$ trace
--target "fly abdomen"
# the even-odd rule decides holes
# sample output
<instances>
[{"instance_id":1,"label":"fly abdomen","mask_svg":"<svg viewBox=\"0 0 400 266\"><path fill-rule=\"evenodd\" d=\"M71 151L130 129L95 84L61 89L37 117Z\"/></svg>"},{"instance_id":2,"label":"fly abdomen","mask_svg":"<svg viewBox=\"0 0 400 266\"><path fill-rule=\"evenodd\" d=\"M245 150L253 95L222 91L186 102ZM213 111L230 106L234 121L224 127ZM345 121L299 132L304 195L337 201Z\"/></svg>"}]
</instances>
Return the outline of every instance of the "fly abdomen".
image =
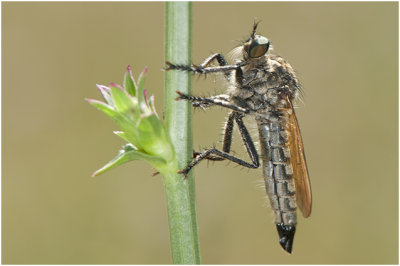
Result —
<instances>
[{"instance_id":1,"label":"fly abdomen","mask_svg":"<svg viewBox=\"0 0 400 266\"><path fill-rule=\"evenodd\" d=\"M293 170L290 161L290 152L287 146L287 136L285 128L285 121L274 122L258 120L258 124L262 157L263 165L263 172L267 194L269 198L271 206L275 215L275 219L280 237L280 242L283 248L290 253L292 245L297 220L296 211L297 207L296 203L295 186L293 175Z\"/></svg>"}]
</instances>

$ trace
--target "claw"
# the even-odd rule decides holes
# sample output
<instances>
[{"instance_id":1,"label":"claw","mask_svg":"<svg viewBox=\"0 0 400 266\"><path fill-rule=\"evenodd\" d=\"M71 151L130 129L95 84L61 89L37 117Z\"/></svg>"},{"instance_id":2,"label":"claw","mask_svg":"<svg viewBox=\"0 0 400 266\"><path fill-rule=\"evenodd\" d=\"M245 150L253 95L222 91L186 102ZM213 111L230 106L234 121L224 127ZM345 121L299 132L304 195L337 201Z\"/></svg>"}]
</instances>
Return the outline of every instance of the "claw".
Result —
<instances>
[{"instance_id":1,"label":"claw","mask_svg":"<svg viewBox=\"0 0 400 266\"><path fill-rule=\"evenodd\" d=\"M176 98L175 97L175 101L178 101L184 99L184 97L185 95L181 92L177 90L176 93L180 96Z\"/></svg>"},{"instance_id":2,"label":"claw","mask_svg":"<svg viewBox=\"0 0 400 266\"><path fill-rule=\"evenodd\" d=\"M178 170L179 175L180 174L183 174L186 180L188 177L188 173L184 170L186 169L180 169L182 170Z\"/></svg>"},{"instance_id":3,"label":"claw","mask_svg":"<svg viewBox=\"0 0 400 266\"><path fill-rule=\"evenodd\" d=\"M177 68L176 67L176 66L170 62L168 61L164 62L166 63L168 67L163 69L165 70L166 71L172 70Z\"/></svg>"}]
</instances>

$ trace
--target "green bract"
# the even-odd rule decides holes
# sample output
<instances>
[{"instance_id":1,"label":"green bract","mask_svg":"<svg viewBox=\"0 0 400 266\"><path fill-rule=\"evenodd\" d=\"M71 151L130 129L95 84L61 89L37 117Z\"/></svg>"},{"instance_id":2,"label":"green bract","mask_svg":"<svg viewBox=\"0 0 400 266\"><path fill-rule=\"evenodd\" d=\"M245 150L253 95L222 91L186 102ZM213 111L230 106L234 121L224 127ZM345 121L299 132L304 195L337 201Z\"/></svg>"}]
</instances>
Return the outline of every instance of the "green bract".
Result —
<instances>
[{"instance_id":1,"label":"green bract","mask_svg":"<svg viewBox=\"0 0 400 266\"><path fill-rule=\"evenodd\" d=\"M140 75L136 83L134 79L129 65L124 78L123 87L112 82L109 86L97 85L105 101L105 102L91 99L87 99L88 102L104 113L116 122L122 131L113 132L128 142L114 159L93 174L94 177L116 166L129 161L142 159L148 162L161 173L165 171L173 165L175 169L175 153L171 141L163 124L156 112L154 104L154 96L147 97L147 93L144 87L144 81L148 69L144 69Z\"/></svg>"}]
</instances>

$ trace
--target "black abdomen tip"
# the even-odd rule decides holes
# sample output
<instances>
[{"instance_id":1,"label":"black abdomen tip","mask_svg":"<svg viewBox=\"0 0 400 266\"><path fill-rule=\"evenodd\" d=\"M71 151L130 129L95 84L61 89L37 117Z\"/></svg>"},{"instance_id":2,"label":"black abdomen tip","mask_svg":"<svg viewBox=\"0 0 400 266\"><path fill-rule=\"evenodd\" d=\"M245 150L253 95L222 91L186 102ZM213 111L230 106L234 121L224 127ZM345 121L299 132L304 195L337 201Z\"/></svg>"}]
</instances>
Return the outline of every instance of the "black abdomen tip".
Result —
<instances>
[{"instance_id":1,"label":"black abdomen tip","mask_svg":"<svg viewBox=\"0 0 400 266\"><path fill-rule=\"evenodd\" d=\"M279 232L280 243L284 250L290 253L292 252L292 248L294 236L296 229L296 227L294 226L285 225L281 223L276 225L277 226L278 234Z\"/></svg>"}]
</instances>

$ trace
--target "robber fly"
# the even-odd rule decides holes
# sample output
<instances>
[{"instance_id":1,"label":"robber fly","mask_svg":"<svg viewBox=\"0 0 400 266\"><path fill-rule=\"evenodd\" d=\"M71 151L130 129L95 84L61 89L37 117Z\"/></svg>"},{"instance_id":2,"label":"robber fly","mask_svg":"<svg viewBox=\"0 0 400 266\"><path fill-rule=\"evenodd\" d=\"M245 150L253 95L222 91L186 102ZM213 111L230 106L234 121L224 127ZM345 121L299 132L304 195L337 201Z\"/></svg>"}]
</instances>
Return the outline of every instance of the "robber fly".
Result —
<instances>
[{"instance_id":1,"label":"robber fly","mask_svg":"<svg viewBox=\"0 0 400 266\"><path fill-rule=\"evenodd\" d=\"M215 160L229 160L245 167L256 168L260 166L258 153L250 135L243 121L243 116L252 116L256 121L258 128L262 166L266 190L270 203L275 215L275 221L279 236L280 244L287 252L291 253L297 221L296 210L298 205L304 217L309 217L311 213L311 190L302 140L293 104L300 96L300 85L290 64L280 56L269 53L270 41L265 37L256 34L257 24L255 22L250 38L241 45L233 50L236 60L234 64L228 65L221 54L214 54L209 57L199 66L192 65L188 66L165 62L168 66L166 70L178 70L191 72L197 74L223 73L230 84L226 94L206 98L186 95L178 91L178 100L186 100L191 102L193 106L198 107L222 106L230 110L224 130L223 151L214 148L194 153L194 159L181 173L187 175L191 168L204 159ZM245 161L230 154L234 122L238 127L242 140L252 162ZM220 66L209 66L215 59Z\"/></svg>"}]
</instances>

